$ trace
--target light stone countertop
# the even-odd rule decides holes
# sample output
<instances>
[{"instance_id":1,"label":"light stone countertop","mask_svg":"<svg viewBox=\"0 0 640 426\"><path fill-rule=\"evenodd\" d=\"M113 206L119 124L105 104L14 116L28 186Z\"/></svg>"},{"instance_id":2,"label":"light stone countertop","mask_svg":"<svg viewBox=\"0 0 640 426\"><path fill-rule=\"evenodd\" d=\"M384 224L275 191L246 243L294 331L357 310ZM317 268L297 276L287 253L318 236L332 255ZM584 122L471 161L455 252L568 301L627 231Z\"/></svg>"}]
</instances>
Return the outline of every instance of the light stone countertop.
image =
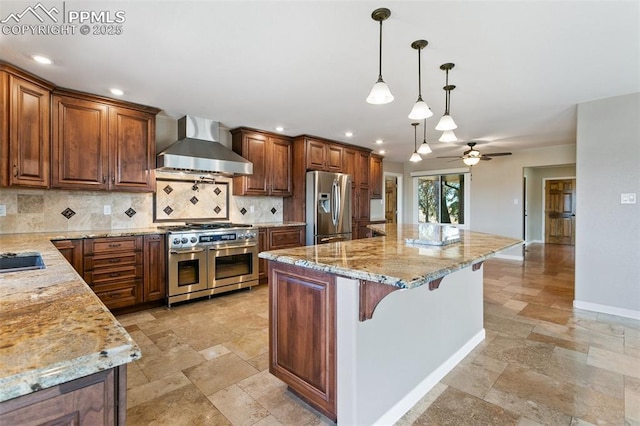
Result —
<instances>
[{"instance_id":1,"label":"light stone countertop","mask_svg":"<svg viewBox=\"0 0 640 426\"><path fill-rule=\"evenodd\" d=\"M24 395L127 363L140 358L142 351L90 288L52 244L49 240L64 238L80 238L84 236L131 235L132 230L123 233L111 231L104 233L66 233L62 236L54 233L12 234L0 235L0 253L11 252L16 253L39 252L43 258L45 269L0 273L0 402ZM149 229L147 233L159 232Z\"/></svg>"},{"instance_id":2,"label":"light stone countertop","mask_svg":"<svg viewBox=\"0 0 640 426\"><path fill-rule=\"evenodd\" d=\"M433 246L406 244L405 238L418 239L418 225L389 225L381 224L368 226L384 236L312 246L261 252L258 257L269 260L303 267L356 279L361 279L408 289L417 287L491 257L500 251L523 242L518 239L470 231L460 230L461 242L443 246Z\"/></svg>"},{"instance_id":3,"label":"light stone countertop","mask_svg":"<svg viewBox=\"0 0 640 426\"><path fill-rule=\"evenodd\" d=\"M253 227L264 228L287 227L296 226L306 226L306 222L293 222L286 221L282 222L260 222L252 223Z\"/></svg>"}]
</instances>

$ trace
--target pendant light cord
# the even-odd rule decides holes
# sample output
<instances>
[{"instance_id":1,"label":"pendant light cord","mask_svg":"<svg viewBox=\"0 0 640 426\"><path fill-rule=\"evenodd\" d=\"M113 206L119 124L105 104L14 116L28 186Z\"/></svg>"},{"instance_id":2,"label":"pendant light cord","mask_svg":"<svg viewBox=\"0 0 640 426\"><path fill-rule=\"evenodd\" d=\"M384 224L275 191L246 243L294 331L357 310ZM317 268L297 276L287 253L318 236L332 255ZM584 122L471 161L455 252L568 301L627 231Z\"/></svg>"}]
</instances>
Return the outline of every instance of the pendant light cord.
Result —
<instances>
[{"instance_id":1,"label":"pendant light cord","mask_svg":"<svg viewBox=\"0 0 640 426\"><path fill-rule=\"evenodd\" d=\"M380 20L379 43L379 81L382 81L382 20Z\"/></svg>"},{"instance_id":2,"label":"pendant light cord","mask_svg":"<svg viewBox=\"0 0 640 426\"><path fill-rule=\"evenodd\" d=\"M420 101L422 99L421 94L421 50L423 49L418 49L418 62L419 80L419 97Z\"/></svg>"}]
</instances>

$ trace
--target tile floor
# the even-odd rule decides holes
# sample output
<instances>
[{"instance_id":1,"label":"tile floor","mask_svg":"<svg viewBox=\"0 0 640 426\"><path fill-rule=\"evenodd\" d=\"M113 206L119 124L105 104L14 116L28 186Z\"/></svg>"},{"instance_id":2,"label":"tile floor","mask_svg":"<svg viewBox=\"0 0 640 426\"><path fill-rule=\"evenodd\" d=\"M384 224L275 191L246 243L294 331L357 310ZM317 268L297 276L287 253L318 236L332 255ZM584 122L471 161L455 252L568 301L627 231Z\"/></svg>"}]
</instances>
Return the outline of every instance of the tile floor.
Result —
<instances>
[{"instance_id":1,"label":"tile floor","mask_svg":"<svg viewBox=\"0 0 640 426\"><path fill-rule=\"evenodd\" d=\"M493 259L484 263L484 286L486 339L404 416L397 424L468 425L600 425L640 425L640 321L572 309L574 269L573 247L536 244L528 247L525 262ZM286 386L268 373L267 286L167 308L159 308L117 317L142 348L143 358L128 366L128 425L304 425L332 423L286 390Z\"/></svg>"}]
</instances>

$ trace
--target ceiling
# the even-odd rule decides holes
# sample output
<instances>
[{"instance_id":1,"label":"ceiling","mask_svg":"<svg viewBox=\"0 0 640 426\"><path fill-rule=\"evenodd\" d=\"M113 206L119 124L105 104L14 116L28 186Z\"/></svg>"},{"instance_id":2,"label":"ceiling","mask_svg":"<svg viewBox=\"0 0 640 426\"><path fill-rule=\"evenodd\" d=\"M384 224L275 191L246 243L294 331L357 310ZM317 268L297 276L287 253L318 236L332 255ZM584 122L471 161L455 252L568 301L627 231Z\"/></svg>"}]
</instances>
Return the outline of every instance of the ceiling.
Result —
<instances>
[{"instance_id":1,"label":"ceiling","mask_svg":"<svg viewBox=\"0 0 640 426\"><path fill-rule=\"evenodd\" d=\"M435 115L427 121L428 139L436 156L463 153L466 141L479 141L481 152L509 151L575 143L577 103L640 91L640 1L382 1L136 1L42 1L43 7L69 11L85 10L114 12L125 11L121 35L81 35L77 27L74 35L0 35L0 58L61 86L108 96L110 87L123 88L125 100L161 108L166 115L176 118L188 114L217 120L226 128L245 126L272 131L280 124L287 135L309 134L385 151L387 160L405 162L413 151L413 129L407 116L417 97L417 52L409 46L419 38L430 42L422 53L422 93ZM389 7L392 15L383 24L383 76L396 99L388 105L371 105L364 101L378 76L378 23L371 19L371 12L378 7ZM456 63L448 78L457 87L451 94L451 114L457 124L458 143L447 144L436 141L441 134L433 129L444 110L445 73L438 68L444 62ZM1 1L0 20L37 4L37 0L22 2ZM54 64L45 67L29 59L33 53L53 58ZM27 13L19 24L39 23ZM381 146L375 145L376 138L385 141Z\"/></svg>"}]
</instances>

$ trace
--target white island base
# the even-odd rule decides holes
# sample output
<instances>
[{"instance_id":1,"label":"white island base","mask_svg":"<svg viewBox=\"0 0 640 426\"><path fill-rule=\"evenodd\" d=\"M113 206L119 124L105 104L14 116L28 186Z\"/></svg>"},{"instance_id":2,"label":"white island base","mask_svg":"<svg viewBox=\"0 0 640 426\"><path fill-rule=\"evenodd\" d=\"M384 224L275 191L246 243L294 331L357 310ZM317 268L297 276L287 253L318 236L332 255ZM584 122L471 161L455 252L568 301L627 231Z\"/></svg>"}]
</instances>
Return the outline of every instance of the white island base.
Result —
<instances>
[{"instance_id":1,"label":"white island base","mask_svg":"<svg viewBox=\"0 0 640 426\"><path fill-rule=\"evenodd\" d=\"M391 424L398 420L485 338L483 323L483 270L467 267L444 277L437 289L431 291L427 285L409 290L395 291L384 297L375 310L371 319L362 322L358 320L359 308L359 281L337 276L337 328L337 417L340 424L351 425Z\"/></svg>"}]
</instances>

